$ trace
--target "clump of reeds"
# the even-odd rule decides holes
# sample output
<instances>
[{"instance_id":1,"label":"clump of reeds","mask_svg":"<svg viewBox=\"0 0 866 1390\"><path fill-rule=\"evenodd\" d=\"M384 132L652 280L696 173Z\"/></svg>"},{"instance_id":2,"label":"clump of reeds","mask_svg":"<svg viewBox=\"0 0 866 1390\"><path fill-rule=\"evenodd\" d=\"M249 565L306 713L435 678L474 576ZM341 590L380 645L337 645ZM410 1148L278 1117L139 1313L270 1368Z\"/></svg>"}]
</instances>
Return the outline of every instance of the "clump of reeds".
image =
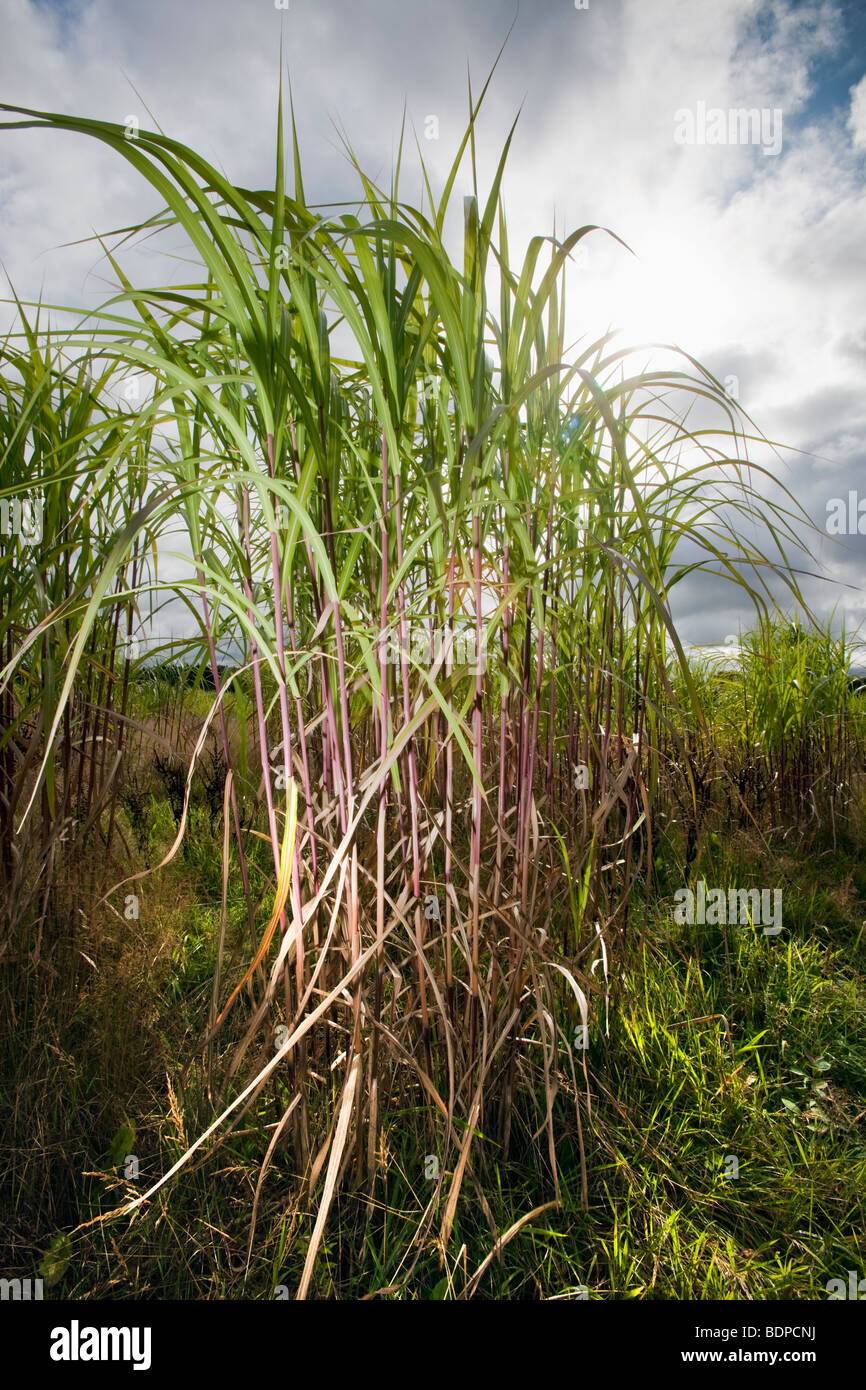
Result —
<instances>
[{"instance_id":1,"label":"clump of reeds","mask_svg":"<svg viewBox=\"0 0 866 1390\"><path fill-rule=\"evenodd\" d=\"M443 192L419 210L358 172L362 202L358 214L307 205L295 132L288 189L280 113L274 188L243 191L178 141L109 124L7 107L7 128L32 125L97 137L134 165L166 206L150 224L184 231L203 275L184 287L133 287L110 252L119 290L88 328L64 333L61 350L25 327L26 351L8 345L3 493L45 488L46 538L31 556L2 552L3 872L15 898L18 843L40 809L43 860L71 816L78 835L111 834L130 668L120 655L144 605L173 593L194 613L214 695L187 776L212 732L224 762L223 927L203 1066L223 1072L220 1115L138 1205L270 1087L282 1108L261 1178L279 1141L289 1138L302 1184L321 1195L298 1294L307 1295L330 1206L341 1182L376 1183L391 1110L408 1102L437 1165L424 1224L446 1253L479 1128L509 1149L518 1096L549 1164L551 1200L558 1198L557 1131L574 1126L586 1185L584 1053L573 1045L579 1029L604 1029L609 975L635 887L653 860L653 814L664 756L685 754L691 726L704 727L698 692L670 616L668 590L694 563L694 549L760 598L771 563L720 523L708 528L691 521L695 504L724 480L756 519L768 512L739 462L742 439L721 385L697 366L639 373L608 339L568 350L564 290L571 251L596 227L532 239L521 264L511 259L500 187L510 136L487 196L479 196L475 163L476 103ZM463 246L455 259L443 229L469 151ZM676 403L701 395L719 407L719 430L691 434ZM188 557L187 575L161 581L154 558L169 542ZM111 398L132 376L149 385L138 402ZM227 902L242 899L246 933L231 937ZM682 674L677 695L668 672L672 649ZM233 733L226 715L229 699L244 713ZM684 472L676 462L687 445L699 454ZM257 1048L282 1028L264 1066ZM776 510L774 538L790 533Z\"/></svg>"}]
</instances>

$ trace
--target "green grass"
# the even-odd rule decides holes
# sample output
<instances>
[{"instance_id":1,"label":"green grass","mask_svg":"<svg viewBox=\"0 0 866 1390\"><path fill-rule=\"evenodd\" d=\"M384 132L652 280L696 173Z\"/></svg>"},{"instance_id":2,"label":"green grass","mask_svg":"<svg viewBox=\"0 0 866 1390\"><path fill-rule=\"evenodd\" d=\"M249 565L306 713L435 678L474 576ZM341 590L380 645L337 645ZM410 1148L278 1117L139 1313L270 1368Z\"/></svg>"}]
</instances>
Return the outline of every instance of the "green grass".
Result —
<instances>
[{"instance_id":1,"label":"green grass","mask_svg":"<svg viewBox=\"0 0 866 1390\"><path fill-rule=\"evenodd\" d=\"M762 1288L806 1278L801 1229L849 1229L827 1192L797 1211L788 1249L788 1160L854 1113L857 1047L843 1022L839 936L852 937L848 902L800 879L794 848L808 853L823 834L856 882L866 727L846 679L846 645L776 608L778 590L801 608L795 501L748 460L758 433L718 381L685 353L660 371L638 370L627 347L566 337L569 256L594 226L510 248L502 178L512 134L486 190L475 160L479 98L443 187L434 191L421 164L422 206L401 197L402 143L389 188L358 173L358 208L308 205L294 123L278 112L273 188L236 188L194 150L144 130L130 140L119 125L1 106L3 140L24 126L64 139L98 139L147 182L155 216L135 230L187 240L194 267L188 284L134 286L104 239L116 293L69 328L71 311L16 302L18 321L3 346L2 501L44 494L45 531L33 548L6 536L0 549L0 995L6 1034L10 1265L125 1202L125 1217L84 1227L64 1278L79 1292L349 1294L397 1284L414 1296L472 1291L557 1295L582 1280L600 1293L715 1289L727 1261ZM675 888L700 872L764 883L769 864L784 874L792 933L801 935L796 987L765 942L693 942L694 964L665 922ZM670 593L697 568L731 584L756 615L742 676L720 682L691 669L671 616ZM721 1144L773 1132L780 1143L778 1198L751 1154L739 1182L756 1184L758 1216L715 1178ZM827 1014L827 1038L771 1052L768 995ZM180 602L195 629L189 640L137 657L130 640L165 604ZM413 650L412 634L466 630L487 651L486 667L451 654L432 664ZM142 1180L86 1178L131 1123ZM585 1015L592 1030L591 1112L570 1041ZM815 913L830 929L823 961L841 993L821 992ZM722 1051L706 1013L725 1012L734 1056ZM463 237L444 233L453 200L463 194ZM480 1270L490 1246L510 1235L500 1261ZM220 1114L218 1144L194 1146ZM123 394L131 375L145 378L137 400Z\"/></svg>"},{"instance_id":2,"label":"green grass","mask_svg":"<svg viewBox=\"0 0 866 1390\"><path fill-rule=\"evenodd\" d=\"M474 1297L572 1298L580 1285L594 1298L824 1298L826 1280L864 1263L866 1156L866 903L862 871L845 851L818 844L810 857L779 856L785 884L785 934L769 940L750 929L676 926L664 899L653 904L641 946L636 930L622 957L611 1000L609 1037L594 1026L587 1055L592 1115L582 1106L589 1176L589 1208L583 1211L568 1062L562 1056L557 1111L562 1202L523 1227L484 1272ZM118 1166L102 1180L80 1177L104 1166L118 1131L131 1121L144 1182L175 1158L211 1112L199 1082L180 1085L185 1040L207 1020L214 921L200 906L173 916L177 877L169 870L140 945L118 941L115 976L84 998L59 1035L49 1019L21 1020L21 1032L41 1054L36 1061L18 1036L32 1088L19 1089L16 1114L1 1116L12 1145L30 1107L38 1114L42 1143L29 1226L7 1200L0 1218L8 1237L17 1228L10 1265L29 1273L56 1234L110 1208L131 1188ZM282 1284L293 1294L301 1275L314 1206L290 1199L296 1173L290 1149L278 1148L264 1185L249 1276L244 1278L252 1189L281 1103L279 1095L261 1098L232 1135L130 1225L123 1220L77 1232L57 1293L68 1297L271 1298ZM459 1296L501 1232L553 1195L551 1175L530 1138L539 1118L521 1099L508 1158L485 1119L473 1149L471 1189L480 1184L491 1220L479 1200L462 1206L444 1268L431 1239L418 1241L418 1227L437 1185L424 1174L428 1156L422 1109L409 1095L387 1116L373 1188L348 1181L331 1210L312 1292L319 1297L379 1296L428 1299ZM700 860L699 871L722 883L726 870L757 879L766 863L745 839L731 853ZM132 959L159 941L172 942L142 1001ZM738 1177L725 1176L729 1157L738 1161ZM166 1073L174 1079L177 1104L166 1089ZM26 1178L16 1200L27 1202Z\"/></svg>"}]
</instances>

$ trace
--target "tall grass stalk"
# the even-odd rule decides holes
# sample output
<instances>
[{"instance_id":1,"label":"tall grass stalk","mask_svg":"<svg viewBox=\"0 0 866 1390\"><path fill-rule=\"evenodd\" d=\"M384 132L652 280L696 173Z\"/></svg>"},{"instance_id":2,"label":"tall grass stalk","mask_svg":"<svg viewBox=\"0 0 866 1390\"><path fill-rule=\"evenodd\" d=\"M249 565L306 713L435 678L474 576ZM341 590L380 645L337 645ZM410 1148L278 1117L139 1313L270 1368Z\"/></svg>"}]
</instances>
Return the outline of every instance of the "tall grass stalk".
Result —
<instances>
[{"instance_id":1,"label":"tall grass stalk","mask_svg":"<svg viewBox=\"0 0 866 1390\"><path fill-rule=\"evenodd\" d=\"M797 591L780 542L795 542L788 510L764 501L741 456L744 434L719 383L695 363L642 373L606 338L566 350L565 285L571 252L598 227L531 239L521 265L510 258L502 184L511 131L484 199L479 194L474 138L481 101L470 100L470 121L438 200L425 174L426 211L400 199L401 150L389 193L361 172L359 212L307 205L294 120L288 158L280 108L274 188L239 189L193 150L160 134L5 105L7 131L33 127L100 140L133 166L164 206L152 224L184 232L203 272L196 283L135 288L114 259L118 293L60 340L22 323L5 348L3 496L45 487L46 536L29 557L6 545L2 553L2 866L11 901L4 932L14 938L42 869L22 869L23 802L42 806L41 864L48 864L76 794L79 834L106 834L129 683L117 649L145 602L175 596L194 617L226 766L224 876L239 875L249 940L220 933L223 1000L202 1043L207 1073L222 1068L224 1112L133 1208L143 1206L232 1115L234 1124L272 1083L305 1188L322 1191L297 1296L311 1292L331 1204L344 1183L382 1183L383 1137L407 1107L441 1169L424 1228L438 1215L444 1260L466 1178L485 1162L476 1132L538 1134L558 1197L557 1127L576 1124L586 1200L585 1101L571 1054L576 1019L600 1029L608 1007L608 975L636 885L649 877L662 760L679 761L694 805L694 739L706 736L699 689L670 616L669 592L698 563L722 573L766 613L775 581ZM722 480L768 550L764 554L733 521L699 519ZM189 574L161 582L145 563L182 527ZM133 410L108 404L108 388L132 371L147 378L152 393ZM450 202L465 177L463 253L455 258L444 234ZM690 431L680 406L699 398L717 408L719 426ZM251 719L257 758L247 759L245 714L232 735L230 701ZM252 1043L268 1043L280 1022L287 1034L263 1067ZM564 1057L572 1084L573 1118L559 1116ZM418 634L447 640L422 653Z\"/></svg>"}]
</instances>

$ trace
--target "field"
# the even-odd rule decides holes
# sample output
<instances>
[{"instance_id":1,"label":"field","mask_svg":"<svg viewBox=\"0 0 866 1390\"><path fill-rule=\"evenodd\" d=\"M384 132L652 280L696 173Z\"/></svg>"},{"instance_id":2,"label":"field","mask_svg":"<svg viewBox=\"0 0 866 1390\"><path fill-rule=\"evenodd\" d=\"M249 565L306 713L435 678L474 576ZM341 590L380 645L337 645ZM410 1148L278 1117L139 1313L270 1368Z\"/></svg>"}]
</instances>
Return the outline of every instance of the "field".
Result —
<instances>
[{"instance_id":1,"label":"field","mask_svg":"<svg viewBox=\"0 0 866 1390\"><path fill-rule=\"evenodd\" d=\"M273 187L239 189L198 153L159 133L4 106L3 140L32 125L104 141L151 186L153 218L100 239L117 288L95 313L21 301L3 347L0 500L0 933L2 1268L70 1298L825 1299L829 1280L863 1269L866 1090L866 698L851 679L851 644L813 619L798 586L807 520L764 462L762 435L713 375L683 353L658 369L612 339L566 341L566 289L571 255L601 227L533 238L521 260L511 255L501 186L511 135L490 187L479 187L474 136L485 89L475 100L449 178L414 207L401 194L402 145L387 189L357 166L357 206L308 206L293 117L279 105ZM696 573L735 587L754 614L734 661L715 663L687 652L671 613L671 593ZM166 236L181 261L173 284L132 284L122 262L127 240Z\"/></svg>"}]
</instances>

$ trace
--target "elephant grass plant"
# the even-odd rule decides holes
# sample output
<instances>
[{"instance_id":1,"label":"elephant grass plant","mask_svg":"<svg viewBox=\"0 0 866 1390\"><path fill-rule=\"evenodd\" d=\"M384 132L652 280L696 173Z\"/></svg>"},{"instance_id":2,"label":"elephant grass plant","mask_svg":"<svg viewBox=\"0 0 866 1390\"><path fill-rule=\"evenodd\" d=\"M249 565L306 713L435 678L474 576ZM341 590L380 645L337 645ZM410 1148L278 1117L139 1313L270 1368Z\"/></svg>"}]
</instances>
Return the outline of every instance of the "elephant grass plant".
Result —
<instances>
[{"instance_id":1,"label":"elephant grass plant","mask_svg":"<svg viewBox=\"0 0 866 1390\"><path fill-rule=\"evenodd\" d=\"M3 851L6 886L23 903L23 844L46 863L67 820L80 838L111 835L131 665L120 638L171 598L186 607L212 688L211 706L188 767L187 804L196 759L211 728L225 757L222 921L210 1027L186 1071L222 1075L217 1117L150 1189L118 1209L129 1214L267 1097L277 1112L251 1219L277 1143L291 1144L299 1191L318 1196L297 1296L309 1293L333 1202L343 1186L383 1183L383 1137L395 1114L412 1110L422 1146L439 1157L416 1247L432 1232L446 1261L462 1193L486 1159L479 1132L500 1143L541 1145L553 1203L559 1199L558 1139L575 1134L587 1193L585 1055L571 1046L576 1027L604 1028L609 980L635 888L653 860L653 820L669 761L679 757L692 800L688 740L706 727L698 689L670 615L670 589L697 566L722 573L764 612L779 581L797 593L784 548L796 542L789 510L763 500L742 423L717 380L690 359L664 370L634 370L633 355L607 338L570 347L565 338L568 257L594 227L532 238L520 263L510 253L501 187L511 133L486 193L479 193L475 146L480 94L441 194L425 179L423 209L400 198L404 137L388 191L360 170L358 210L308 205L293 120L287 157L280 108L273 188L238 188L193 150L161 134L5 105L5 131L34 127L99 140L136 168L162 206L139 231L182 231L202 276L181 286L133 286L104 237L118 292L62 334L21 322L5 344L3 496L43 487L47 521L41 546L2 550ZM463 245L456 260L444 229L458 185L465 186ZM98 890L87 911L118 909L134 883ZM698 400L719 415L716 427L688 428L686 407ZM24 940L26 911L7 911L4 946ZM161 579L160 564L173 545L185 572ZM228 903L241 900L247 932L233 937ZM132 378L149 388L142 400L117 399ZM240 751L227 710L240 710ZM71 809L86 776L87 805ZM722 492L732 514L709 510Z\"/></svg>"}]
</instances>

